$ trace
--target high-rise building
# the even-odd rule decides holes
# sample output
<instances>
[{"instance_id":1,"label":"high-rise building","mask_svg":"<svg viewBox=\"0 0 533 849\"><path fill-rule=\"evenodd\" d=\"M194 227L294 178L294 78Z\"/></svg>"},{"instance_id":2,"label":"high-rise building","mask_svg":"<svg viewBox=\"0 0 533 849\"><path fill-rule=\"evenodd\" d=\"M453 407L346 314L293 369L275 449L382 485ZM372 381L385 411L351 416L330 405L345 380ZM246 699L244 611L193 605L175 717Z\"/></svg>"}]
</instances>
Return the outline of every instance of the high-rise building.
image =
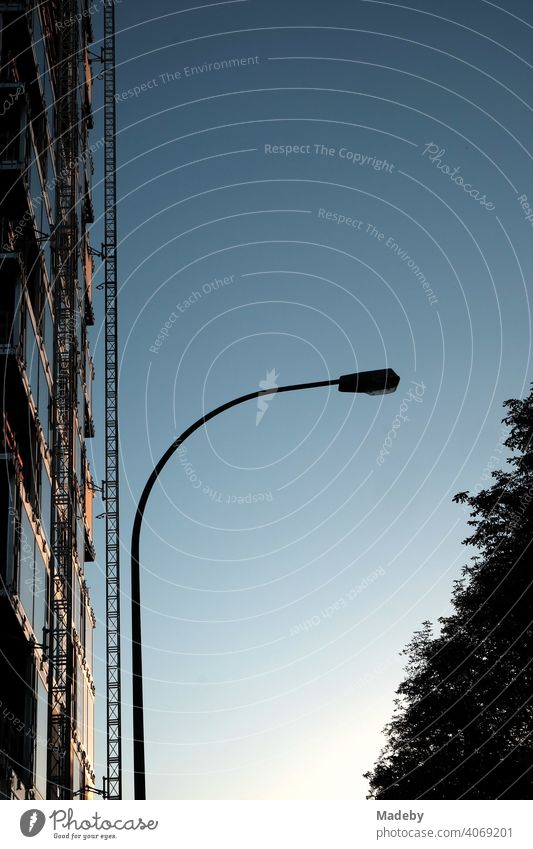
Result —
<instances>
[{"instance_id":1,"label":"high-rise building","mask_svg":"<svg viewBox=\"0 0 533 849\"><path fill-rule=\"evenodd\" d=\"M92 303L93 261L87 231L94 217L91 197L92 153L88 138L91 125L91 8L87 2L57 0L0 2L0 595L0 799L87 798L94 783L93 715L94 711L93 650L94 617L86 581L86 565L95 559L92 537L93 484L86 451L86 439L93 436L91 389L94 373L86 329L94 322Z\"/></svg>"}]
</instances>

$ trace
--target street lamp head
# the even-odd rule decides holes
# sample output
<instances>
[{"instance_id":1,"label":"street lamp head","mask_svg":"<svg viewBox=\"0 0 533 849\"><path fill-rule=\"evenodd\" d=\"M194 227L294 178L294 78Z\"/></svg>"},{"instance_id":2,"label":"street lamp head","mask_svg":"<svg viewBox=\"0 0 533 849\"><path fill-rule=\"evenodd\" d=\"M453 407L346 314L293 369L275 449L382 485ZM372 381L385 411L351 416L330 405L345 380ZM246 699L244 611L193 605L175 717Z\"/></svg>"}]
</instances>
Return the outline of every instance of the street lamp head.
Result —
<instances>
[{"instance_id":1,"label":"street lamp head","mask_svg":"<svg viewBox=\"0 0 533 849\"><path fill-rule=\"evenodd\" d=\"M340 376L338 387L339 392L362 393L370 395L378 395L387 394L395 392L400 381L400 377L391 368L356 373Z\"/></svg>"}]
</instances>

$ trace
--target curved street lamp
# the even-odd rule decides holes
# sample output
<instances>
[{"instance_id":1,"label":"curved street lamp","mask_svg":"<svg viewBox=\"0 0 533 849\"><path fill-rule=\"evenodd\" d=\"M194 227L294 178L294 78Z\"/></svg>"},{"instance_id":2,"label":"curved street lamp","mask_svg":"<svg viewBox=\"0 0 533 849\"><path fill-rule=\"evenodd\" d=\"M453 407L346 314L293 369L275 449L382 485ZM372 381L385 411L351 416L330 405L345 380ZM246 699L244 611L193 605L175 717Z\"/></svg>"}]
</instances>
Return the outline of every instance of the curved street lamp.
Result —
<instances>
[{"instance_id":1,"label":"curved street lamp","mask_svg":"<svg viewBox=\"0 0 533 849\"><path fill-rule=\"evenodd\" d=\"M337 385L340 392L361 393L372 395L380 395L394 392L399 384L400 378L391 368L343 375L338 379L277 387L255 391L239 397L218 407L199 419L174 440L153 469L144 487L137 507L133 528L131 546L131 603L132 625L133 752L134 774L134 799L146 799L144 724L142 662L140 582L140 533L145 510L149 496L158 477L170 458L189 436L219 414L244 402L264 396L286 392Z\"/></svg>"}]
</instances>

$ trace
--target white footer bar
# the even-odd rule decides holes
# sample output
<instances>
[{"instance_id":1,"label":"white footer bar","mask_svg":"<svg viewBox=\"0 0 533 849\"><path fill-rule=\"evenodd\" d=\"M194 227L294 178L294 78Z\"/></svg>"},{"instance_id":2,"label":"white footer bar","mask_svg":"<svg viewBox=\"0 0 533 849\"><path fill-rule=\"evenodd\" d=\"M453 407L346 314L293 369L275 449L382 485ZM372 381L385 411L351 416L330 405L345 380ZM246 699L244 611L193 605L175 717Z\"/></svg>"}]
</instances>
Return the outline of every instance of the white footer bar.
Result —
<instances>
[{"instance_id":1,"label":"white footer bar","mask_svg":"<svg viewBox=\"0 0 533 849\"><path fill-rule=\"evenodd\" d=\"M0 803L1 841L5 847L28 846L28 838L35 837L34 847L68 844L109 846L180 847L184 849L343 849L366 849L370 847L404 847L408 849L428 847L469 847L508 849L529 849L533 848L532 803L527 801L444 801L440 802L306 801L157 801L135 802L77 801L59 804L52 802L6 802Z\"/></svg>"}]
</instances>

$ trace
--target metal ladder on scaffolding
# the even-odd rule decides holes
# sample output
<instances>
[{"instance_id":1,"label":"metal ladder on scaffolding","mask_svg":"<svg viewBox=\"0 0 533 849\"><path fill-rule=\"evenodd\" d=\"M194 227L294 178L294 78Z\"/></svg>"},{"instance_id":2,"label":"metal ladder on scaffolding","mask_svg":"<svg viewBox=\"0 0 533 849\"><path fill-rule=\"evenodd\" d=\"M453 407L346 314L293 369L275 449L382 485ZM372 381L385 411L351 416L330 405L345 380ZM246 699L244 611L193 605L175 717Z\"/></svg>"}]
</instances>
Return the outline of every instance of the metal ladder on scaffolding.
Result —
<instances>
[{"instance_id":1,"label":"metal ladder on scaffolding","mask_svg":"<svg viewBox=\"0 0 533 849\"><path fill-rule=\"evenodd\" d=\"M120 555L119 520L119 459L118 398L118 330L116 253L117 247L116 198L116 120L115 81L115 4L110 2L104 6L104 39L103 52L104 74L104 180L105 218L104 229L105 361L105 454L106 476L105 486L106 522L106 641L107 663L107 768L106 797L112 800L122 799L121 668L120 627Z\"/></svg>"}]
</instances>

